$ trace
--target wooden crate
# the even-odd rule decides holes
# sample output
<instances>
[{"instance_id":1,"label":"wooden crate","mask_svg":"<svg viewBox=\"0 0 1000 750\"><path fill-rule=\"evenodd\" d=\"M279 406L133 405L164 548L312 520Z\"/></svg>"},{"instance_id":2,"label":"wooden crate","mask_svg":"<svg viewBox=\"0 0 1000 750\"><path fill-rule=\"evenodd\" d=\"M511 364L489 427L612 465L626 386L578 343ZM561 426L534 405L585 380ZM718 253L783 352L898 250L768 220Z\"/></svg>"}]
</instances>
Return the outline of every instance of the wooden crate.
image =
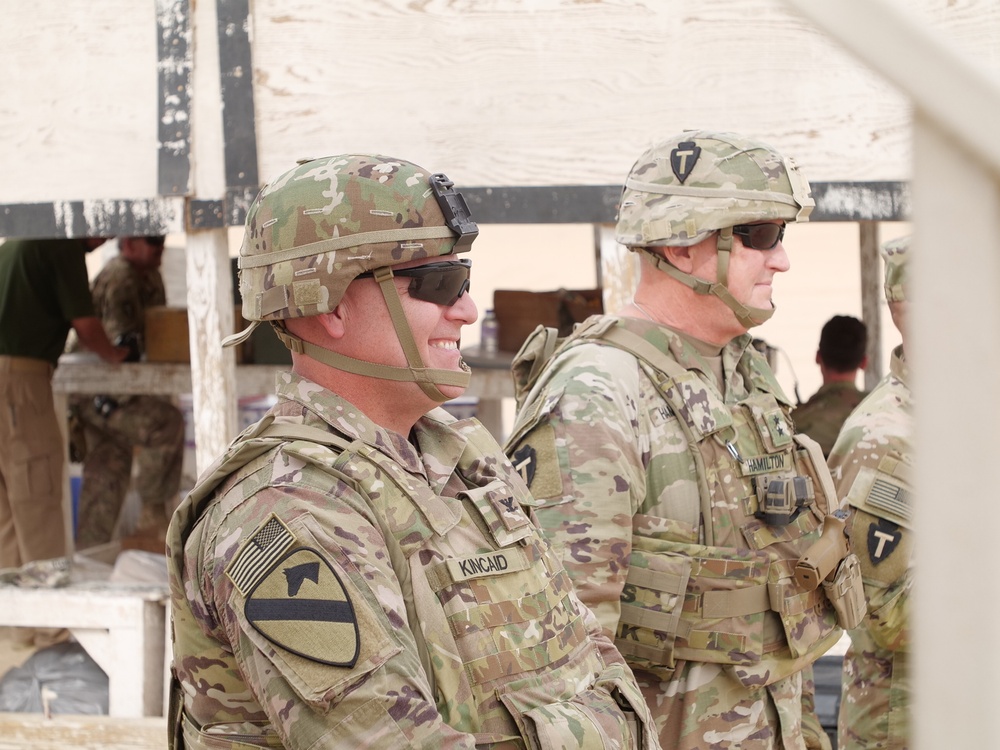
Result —
<instances>
[{"instance_id":1,"label":"wooden crate","mask_svg":"<svg viewBox=\"0 0 1000 750\"><path fill-rule=\"evenodd\" d=\"M494 309L499 323L499 347L501 351L516 352L530 333L539 325L556 328L563 337L571 332L574 324L581 322L591 315L603 312L601 289L544 291L502 290L494 291Z\"/></svg>"},{"instance_id":2,"label":"wooden crate","mask_svg":"<svg viewBox=\"0 0 1000 750\"><path fill-rule=\"evenodd\" d=\"M183 307L157 306L146 309L145 324L146 361L164 363L190 363L190 356L188 317L187 309ZM249 344L245 343L236 348L238 364L252 360ZM240 306L236 306L234 312L235 332L242 330L247 323L242 317Z\"/></svg>"}]
</instances>

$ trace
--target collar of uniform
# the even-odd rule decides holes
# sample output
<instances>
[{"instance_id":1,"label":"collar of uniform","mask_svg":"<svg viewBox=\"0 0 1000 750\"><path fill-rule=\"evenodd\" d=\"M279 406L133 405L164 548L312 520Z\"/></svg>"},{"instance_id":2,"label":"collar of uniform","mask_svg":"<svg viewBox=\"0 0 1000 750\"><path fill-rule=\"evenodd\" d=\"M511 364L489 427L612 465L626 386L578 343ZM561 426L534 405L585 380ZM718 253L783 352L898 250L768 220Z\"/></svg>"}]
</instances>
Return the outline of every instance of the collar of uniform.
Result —
<instances>
[{"instance_id":1,"label":"collar of uniform","mask_svg":"<svg viewBox=\"0 0 1000 750\"><path fill-rule=\"evenodd\" d=\"M278 413L280 413L280 401L285 400L298 404L304 409L303 424L323 427L330 429L350 439L356 439L386 455L410 473L424 474L424 465L416 448L406 438L373 422L363 412L348 401L317 384L290 371L279 373L276 391L279 401Z\"/></svg>"},{"instance_id":2,"label":"collar of uniform","mask_svg":"<svg viewBox=\"0 0 1000 750\"><path fill-rule=\"evenodd\" d=\"M432 489L439 494L452 494L443 492L449 480L455 473L468 444L468 440L462 432L461 427L467 425L478 426L470 420L456 421L441 407L433 410L419 420L414 427L412 435L418 450L419 458L423 461L424 473Z\"/></svg>"},{"instance_id":3,"label":"collar of uniform","mask_svg":"<svg viewBox=\"0 0 1000 750\"><path fill-rule=\"evenodd\" d=\"M739 369L752 339L747 333L737 337L721 347L702 341L680 331L667 327L672 336L670 344L671 352L677 361L687 369L698 369L715 384L716 375L712 368L710 359L713 355L720 358L723 382L718 384L719 396L725 394L733 383L733 373ZM744 377L750 373L744 372Z\"/></svg>"},{"instance_id":4,"label":"collar of uniform","mask_svg":"<svg viewBox=\"0 0 1000 750\"><path fill-rule=\"evenodd\" d=\"M851 391L858 392L856 384L852 381L834 381L832 382L822 384L816 393L828 393L836 391Z\"/></svg>"}]
</instances>

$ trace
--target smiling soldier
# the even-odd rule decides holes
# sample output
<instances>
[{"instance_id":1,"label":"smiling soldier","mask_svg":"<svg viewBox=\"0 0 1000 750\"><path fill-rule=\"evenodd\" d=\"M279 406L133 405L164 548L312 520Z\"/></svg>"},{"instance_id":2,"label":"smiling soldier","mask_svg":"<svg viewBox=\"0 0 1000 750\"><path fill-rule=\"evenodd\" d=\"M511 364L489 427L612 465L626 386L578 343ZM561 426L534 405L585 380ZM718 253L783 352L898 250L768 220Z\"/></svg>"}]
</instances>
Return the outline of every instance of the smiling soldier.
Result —
<instances>
[{"instance_id":1,"label":"smiling soldier","mask_svg":"<svg viewBox=\"0 0 1000 750\"><path fill-rule=\"evenodd\" d=\"M580 603L558 559L520 507L531 500L526 487L489 433L474 419L457 421L438 405L463 393L471 375L459 352L460 331L478 317L469 289L470 262L457 256L470 250L478 231L453 183L405 160L350 154L303 162L264 188L249 211L239 266L245 318L271 322L292 353L292 371L278 375L277 403L263 419L239 436L176 512L169 533L174 677L171 728L176 745L191 749L265 747L310 748L657 747L651 719L633 676L591 612Z\"/></svg>"}]
</instances>

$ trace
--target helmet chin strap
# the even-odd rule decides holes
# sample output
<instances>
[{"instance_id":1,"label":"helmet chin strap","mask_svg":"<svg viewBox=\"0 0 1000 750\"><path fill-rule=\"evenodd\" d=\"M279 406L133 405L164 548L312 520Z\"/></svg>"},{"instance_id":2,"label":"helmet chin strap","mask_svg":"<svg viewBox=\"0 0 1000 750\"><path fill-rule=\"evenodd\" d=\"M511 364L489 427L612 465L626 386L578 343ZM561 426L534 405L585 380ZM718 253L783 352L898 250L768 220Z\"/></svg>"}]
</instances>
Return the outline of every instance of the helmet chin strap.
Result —
<instances>
[{"instance_id":1,"label":"helmet chin strap","mask_svg":"<svg viewBox=\"0 0 1000 750\"><path fill-rule=\"evenodd\" d=\"M731 226L719 231L717 246L717 282L710 282L684 272L672 265L663 257L645 247L639 248L651 258L656 268L689 287L697 294L715 296L731 309L739 322L747 329L763 324L773 316L775 310L773 306L768 309L751 307L738 302L728 288L728 270L733 238Z\"/></svg>"},{"instance_id":2,"label":"helmet chin strap","mask_svg":"<svg viewBox=\"0 0 1000 750\"><path fill-rule=\"evenodd\" d=\"M441 404L451 398L440 391L437 385L468 387L471 377L471 370L465 362L461 362L462 372L430 368L424 366L402 306L398 291L393 281L393 275L390 267L382 267L373 272L389 310L393 326L405 354L408 367L398 367L360 360L323 348L294 336L277 321L273 326L279 339L292 351L302 353L339 370L380 379L404 382L415 382L428 397Z\"/></svg>"}]
</instances>

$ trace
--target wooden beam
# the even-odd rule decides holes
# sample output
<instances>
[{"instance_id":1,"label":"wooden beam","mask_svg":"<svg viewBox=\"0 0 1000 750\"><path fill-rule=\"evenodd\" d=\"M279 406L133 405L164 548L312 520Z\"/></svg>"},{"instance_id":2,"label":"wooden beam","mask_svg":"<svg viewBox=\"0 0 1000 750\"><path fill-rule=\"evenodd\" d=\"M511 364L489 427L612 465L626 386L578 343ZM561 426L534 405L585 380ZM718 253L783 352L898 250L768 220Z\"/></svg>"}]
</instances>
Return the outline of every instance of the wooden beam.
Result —
<instances>
[{"instance_id":1,"label":"wooden beam","mask_svg":"<svg viewBox=\"0 0 1000 750\"><path fill-rule=\"evenodd\" d=\"M140 718L128 718L101 716L65 716L59 715L47 718L39 714L0 713L0 750L22 750L27 747L36 750L119 750L161 750L167 746L166 720L162 717Z\"/></svg>"},{"instance_id":2,"label":"wooden beam","mask_svg":"<svg viewBox=\"0 0 1000 750\"><path fill-rule=\"evenodd\" d=\"M76 360L64 355L53 377L53 391L58 394L134 394L173 395L193 393L191 366L187 364L157 363L129 363L114 365L92 360ZM236 389L235 394L237 398L273 393L276 372L289 368L279 365L256 364L236 366Z\"/></svg>"},{"instance_id":3,"label":"wooden beam","mask_svg":"<svg viewBox=\"0 0 1000 750\"><path fill-rule=\"evenodd\" d=\"M157 171L158 193L162 195L188 195L190 186L191 76L193 52L191 43L191 12L189 0L156 0L157 7L158 107L158 167Z\"/></svg>"}]
</instances>

